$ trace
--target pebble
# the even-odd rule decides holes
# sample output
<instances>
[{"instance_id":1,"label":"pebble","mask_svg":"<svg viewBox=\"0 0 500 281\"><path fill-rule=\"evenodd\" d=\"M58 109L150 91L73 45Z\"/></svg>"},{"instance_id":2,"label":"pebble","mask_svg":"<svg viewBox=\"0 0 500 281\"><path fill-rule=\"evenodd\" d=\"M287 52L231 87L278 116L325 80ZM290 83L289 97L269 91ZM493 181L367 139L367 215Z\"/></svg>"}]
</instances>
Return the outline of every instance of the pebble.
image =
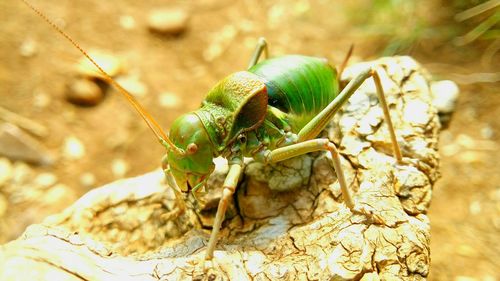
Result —
<instances>
[{"instance_id":1,"label":"pebble","mask_svg":"<svg viewBox=\"0 0 500 281\"><path fill-rule=\"evenodd\" d=\"M159 103L162 107L171 109L172 108L177 108L179 107L181 102L180 98L176 95L172 93L168 92L164 92L159 95Z\"/></svg>"},{"instance_id":2,"label":"pebble","mask_svg":"<svg viewBox=\"0 0 500 281\"><path fill-rule=\"evenodd\" d=\"M48 107L50 105L51 101L51 97L46 92L39 90L38 90L34 92L34 93L32 101L33 106L39 109L44 109Z\"/></svg>"},{"instance_id":3,"label":"pebble","mask_svg":"<svg viewBox=\"0 0 500 281\"><path fill-rule=\"evenodd\" d=\"M26 57L31 57L37 54L38 50L38 46L35 40L31 38L27 38L29 39L24 40L21 45L19 49L21 56Z\"/></svg>"},{"instance_id":4,"label":"pebble","mask_svg":"<svg viewBox=\"0 0 500 281\"><path fill-rule=\"evenodd\" d=\"M4 186L12 177L13 175L13 168L11 162L10 163L9 159L5 158L1 157L3 158L0 158L0 187Z\"/></svg>"},{"instance_id":5,"label":"pebble","mask_svg":"<svg viewBox=\"0 0 500 281\"><path fill-rule=\"evenodd\" d=\"M106 53L100 52L89 52L90 57L105 71L112 77L116 76L121 73L126 69L122 60L112 55ZM76 70L78 74L84 77L95 78L104 80L104 77L98 70L86 57L82 57L79 61L76 67Z\"/></svg>"},{"instance_id":6,"label":"pebble","mask_svg":"<svg viewBox=\"0 0 500 281\"><path fill-rule=\"evenodd\" d=\"M164 9L155 10L150 13L148 17L148 27L151 31L162 34L167 35L179 35L183 33L187 28L189 19L189 15L186 10L179 8L170 8Z\"/></svg>"},{"instance_id":7,"label":"pebble","mask_svg":"<svg viewBox=\"0 0 500 281\"><path fill-rule=\"evenodd\" d=\"M480 133L483 138L488 139L493 139L495 135L495 133L493 129L490 125L486 125L485 127L481 128L481 129Z\"/></svg>"},{"instance_id":8,"label":"pebble","mask_svg":"<svg viewBox=\"0 0 500 281\"><path fill-rule=\"evenodd\" d=\"M17 162L13 164L15 165L14 166L12 178L13 185L19 186L24 184L32 179L34 173L30 166L23 162Z\"/></svg>"},{"instance_id":9,"label":"pebble","mask_svg":"<svg viewBox=\"0 0 500 281\"><path fill-rule=\"evenodd\" d=\"M60 204L60 202L69 197L70 197L70 188L67 186L63 184L57 184L46 192L43 197L43 204L44 204L48 206L52 206L56 204Z\"/></svg>"},{"instance_id":10,"label":"pebble","mask_svg":"<svg viewBox=\"0 0 500 281\"><path fill-rule=\"evenodd\" d=\"M119 22L121 27L126 30L131 30L135 28L136 26L136 21L133 16L127 15L122 15L121 17L120 15Z\"/></svg>"},{"instance_id":11,"label":"pebble","mask_svg":"<svg viewBox=\"0 0 500 281\"><path fill-rule=\"evenodd\" d=\"M116 159L112 161L111 168L113 175L117 178L121 178L125 176L129 169L129 165L125 160L121 159Z\"/></svg>"},{"instance_id":12,"label":"pebble","mask_svg":"<svg viewBox=\"0 0 500 281\"><path fill-rule=\"evenodd\" d=\"M56 183L58 179L56 175L52 173L46 172L39 174L34 180L34 184L39 187L43 189L48 188L52 186Z\"/></svg>"},{"instance_id":13,"label":"pebble","mask_svg":"<svg viewBox=\"0 0 500 281\"><path fill-rule=\"evenodd\" d=\"M96 105L102 101L104 97L104 93L100 87L93 81L86 79L80 78L72 81L67 87L66 96L67 100L74 104L86 106L92 106Z\"/></svg>"},{"instance_id":14,"label":"pebble","mask_svg":"<svg viewBox=\"0 0 500 281\"><path fill-rule=\"evenodd\" d=\"M440 81L434 82L430 85L433 98L432 104L437 108L440 113L451 113L454 111L456 103L459 93L459 89L457 85L453 81L447 80Z\"/></svg>"},{"instance_id":15,"label":"pebble","mask_svg":"<svg viewBox=\"0 0 500 281\"><path fill-rule=\"evenodd\" d=\"M131 76L126 76L128 77L121 77L115 80L119 83L119 84L131 94L138 98L146 96L148 92L147 86L139 80L139 78Z\"/></svg>"},{"instance_id":16,"label":"pebble","mask_svg":"<svg viewBox=\"0 0 500 281\"><path fill-rule=\"evenodd\" d=\"M476 215L480 214L482 209L480 201L473 201L469 206L469 210L470 214L475 215Z\"/></svg>"},{"instance_id":17,"label":"pebble","mask_svg":"<svg viewBox=\"0 0 500 281\"><path fill-rule=\"evenodd\" d=\"M73 136L69 136L64 140L63 149L63 154L66 159L71 160L75 160L83 158L85 154L85 148L83 144L77 137Z\"/></svg>"},{"instance_id":18,"label":"pebble","mask_svg":"<svg viewBox=\"0 0 500 281\"><path fill-rule=\"evenodd\" d=\"M89 188L95 185L96 181L96 179L95 175L89 172L85 172L87 173L83 173L80 177L80 184L84 187Z\"/></svg>"}]
</instances>

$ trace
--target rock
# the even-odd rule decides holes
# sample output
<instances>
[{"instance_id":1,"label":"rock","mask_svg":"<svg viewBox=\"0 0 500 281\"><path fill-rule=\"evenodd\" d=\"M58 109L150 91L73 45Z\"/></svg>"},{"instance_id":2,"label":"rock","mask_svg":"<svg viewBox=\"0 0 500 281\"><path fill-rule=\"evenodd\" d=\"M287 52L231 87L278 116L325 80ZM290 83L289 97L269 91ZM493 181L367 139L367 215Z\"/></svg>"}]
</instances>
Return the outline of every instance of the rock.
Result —
<instances>
[{"instance_id":1,"label":"rock","mask_svg":"<svg viewBox=\"0 0 500 281\"><path fill-rule=\"evenodd\" d=\"M69 160L75 160L83 158L85 154L85 148L83 144L77 137L73 136L69 136L64 140L63 149L63 157Z\"/></svg>"},{"instance_id":2,"label":"rock","mask_svg":"<svg viewBox=\"0 0 500 281\"><path fill-rule=\"evenodd\" d=\"M115 56L101 52L92 51L88 52L90 57L105 71L112 77L116 76L122 73L125 69L124 62L120 59ZM76 67L77 74L84 77L105 80L104 76L97 69L86 57L82 57L79 61Z\"/></svg>"},{"instance_id":3,"label":"rock","mask_svg":"<svg viewBox=\"0 0 500 281\"><path fill-rule=\"evenodd\" d=\"M456 103L459 93L459 89L457 85L453 81L447 80L441 80L443 81L438 81L431 83L431 90L433 99L432 101L433 105L437 108L440 113L450 113L454 111Z\"/></svg>"},{"instance_id":4,"label":"rock","mask_svg":"<svg viewBox=\"0 0 500 281\"><path fill-rule=\"evenodd\" d=\"M51 165L55 162L55 158L43 144L13 124L8 123L0 124L0 154L13 160L18 160L40 165Z\"/></svg>"},{"instance_id":5,"label":"rock","mask_svg":"<svg viewBox=\"0 0 500 281\"><path fill-rule=\"evenodd\" d=\"M180 106L181 102L180 98L176 95L174 93L166 92L165 92L160 94L158 99L159 101L160 106L170 109L173 108L177 108Z\"/></svg>"},{"instance_id":6,"label":"rock","mask_svg":"<svg viewBox=\"0 0 500 281\"><path fill-rule=\"evenodd\" d=\"M169 8L165 9L154 10L150 13L148 17L148 28L153 32L165 35L172 35L174 36L182 34L187 29L189 18L189 14L184 9L178 8Z\"/></svg>"},{"instance_id":7,"label":"rock","mask_svg":"<svg viewBox=\"0 0 500 281\"><path fill-rule=\"evenodd\" d=\"M67 87L66 96L67 100L74 104L86 106L92 106L96 105L102 101L104 96L104 93L97 83L88 79L79 78L72 81L70 83Z\"/></svg>"},{"instance_id":8,"label":"rock","mask_svg":"<svg viewBox=\"0 0 500 281\"><path fill-rule=\"evenodd\" d=\"M364 213L352 212L343 202L344 196L336 196L338 181L323 152L314 153L309 156L323 161L314 161L312 176L305 187L283 192L274 192L258 175L252 176L247 168L233 198L235 215L226 212L212 262L203 262L210 230L201 219L193 205L173 199L174 190L166 185L164 173L160 170L136 178L120 180L91 191L64 211L47 219L41 224L31 226L21 237L0 247L0 280L33 280L32 276L18 275L26 267L33 276L63 276L81 276L101 280L115 279L142 280L146 278L168 280L239 280L243 278L255 280L381 280L424 280L429 275L430 253L430 223L427 217L427 205L423 209L415 208L415 214L407 212L394 188L405 191L404 198L420 200L419 194L429 194L437 174L439 121L433 106L424 131L420 125L424 119L404 116L399 110L405 104L419 100L427 104L431 102L429 91L409 84L424 73L411 58L396 57L383 60L384 70L390 69L397 86L409 83L406 91L387 91L388 100L394 101L391 111L397 132L404 130L409 137L406 142L424 143L419 151L411 144L405 147L405 163L398 165L386 150L350 128L340 129L338 144L341 151L345 136L350 136L355 148L348 149L352 155L342 154L342 165L346 171L346 179L358 207L365 209ZM208 179L207 192L220 196L223 176L227 169L218 170ZM354 118L356 123L361 121L366 112L344 112L338 118ZM373 134L380 134L387 143L388 137L383 125L375 128ZM173 211L176 206L186 206L182 216ZM44 263L32 260L32 256L44 258ZM359 149L360 143L370 143L368 148ZM70 273L64 266L71 260ZM410 68L403 60L413 62ZM366 88L361 87L359 91L368 92Z\"/></svg>"},{"instance_id":9,"label":"rock","mask_svg":"<svg viewBox=\"0 0 500 281\"><path fill-rule=\"evenodd\" d=\"M432 95L432 103L438 111L440 120L444 128L448 127L450 120L455 108L459 93L459 89L457 85L453 81L447 80L438 81L431 83L430 87Z\"/></svg>"},{"instance_id":10,"label":"rock","mask_svg":"<svg viewBox=\"0 0 500 281\"><path fill-rule=\"evenodd\" d=\"M10 163L9 159L5 158L1 157L3 158L0 158L0 188L3 186L12 178L13 174L13 168L11 162Z\"/></svg>"}]
</instances>

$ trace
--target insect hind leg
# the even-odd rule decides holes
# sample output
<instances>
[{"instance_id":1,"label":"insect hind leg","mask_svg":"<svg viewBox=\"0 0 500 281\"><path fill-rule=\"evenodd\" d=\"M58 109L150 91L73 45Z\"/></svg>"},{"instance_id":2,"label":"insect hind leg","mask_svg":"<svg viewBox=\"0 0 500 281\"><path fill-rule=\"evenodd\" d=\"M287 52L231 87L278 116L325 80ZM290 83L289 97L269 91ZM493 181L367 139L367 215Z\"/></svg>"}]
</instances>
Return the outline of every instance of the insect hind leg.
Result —
<instances>
[{"instance_id":1,"label":"insect hind leg","mask_svg":"<svg viewBox=\"0 0 500 281\"><path fill-rule=\"evenodd\" d=\"M257 64L258 61L263 52L264 53L264 57L267 59L269 55L268 50L268 44L265 38L264 37L260 37L258 41L257 45L251 58L249 63L248 68L250 68Z\"/></svg>"},{"instance_id":2,"label":"insect hind leg","mask_svg":"<svg viewBox=\"0 0 500 281\"><path fill-rule=\"evenodd\" d=\"M390 136L393 148L393 153L394 157L398 163L402 163L402 156L388 108L383 89L378 72L374 68L370 67L360 72L357 76L353 78L335 99L302 128L298 134L297 133L299 141L309 140L315 138L327 125L334 115L349 99L362 84L367 79L371 77L374 79L377 95L384 114L384 118L388 126Z\"/></svg>"},{"instance_id":3,"label":"insect hind leg","mask_svg":"<svg viewBox=\"0 0 500 281\"><path fill-rule=\"evenodd\" d=\"M341 165L341 157L334 143L328 139L312 139L295 144L279 148L271 151L267 157L267 161L270 163L277 163L297 156L316 151L328 151L331 156L331 163L337 175L343 198L346 205L354 214L361 214L366 216L377 224L384 224L383 218L373 213L373 211L369 210L363 206L360 206L354 202L352 194L348 186L343 169Z\"/></svg>"}]
</instances>

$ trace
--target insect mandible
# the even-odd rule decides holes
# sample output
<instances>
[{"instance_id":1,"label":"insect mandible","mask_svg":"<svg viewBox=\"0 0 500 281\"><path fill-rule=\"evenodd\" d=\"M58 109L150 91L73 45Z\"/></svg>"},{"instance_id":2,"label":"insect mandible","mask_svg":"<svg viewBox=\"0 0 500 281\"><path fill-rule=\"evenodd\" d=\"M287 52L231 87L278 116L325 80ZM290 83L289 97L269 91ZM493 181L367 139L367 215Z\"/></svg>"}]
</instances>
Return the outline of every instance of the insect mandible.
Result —
<instances>
[{"instance_id":1,"label":"insect mandible","mask_svg":"<svg viewBox=\"0 0 500 281\"><path fill-rule=\"evenodd\" d=\"M334 115L348 100L366 79L373 78L378 96L390 134L394 156L397 162L402 162L402 157L384 96L382 85L377 71L370 67L365 69L341 90L337 70L329 65L327 59L296 55L268 58L268 49L266 41L261 37L252 56L247 70L230 74L209 91L200 108L177 118L172 125L169 134L165 134L158 124L133 97L106 73L77 43L42 13L25 0L22 1L26 4L68 40L104 75L105 79L122 93L141 116L167 151L162 164L168 184L174 189L179 214L185 210L182 193L191 192L195 195L205 183L216 167L212 159L221 156L228 160L229 170L224 182L222 192L205 255L206 262L212 260L217 241L217 236L222 224L229 201L236 189L238 181L244 169L243 157L251 157L266 164L275 163L314 151L327 151L331 154L332 164L337 175L345 204L352 212L361 213L370 216L374 215L362 207L356 206L346 182L340 163L340 155L334 143L326 138L316 138L327 125ZM265 60L258 62L264 52Z\"/></svg>"}]
</instances>

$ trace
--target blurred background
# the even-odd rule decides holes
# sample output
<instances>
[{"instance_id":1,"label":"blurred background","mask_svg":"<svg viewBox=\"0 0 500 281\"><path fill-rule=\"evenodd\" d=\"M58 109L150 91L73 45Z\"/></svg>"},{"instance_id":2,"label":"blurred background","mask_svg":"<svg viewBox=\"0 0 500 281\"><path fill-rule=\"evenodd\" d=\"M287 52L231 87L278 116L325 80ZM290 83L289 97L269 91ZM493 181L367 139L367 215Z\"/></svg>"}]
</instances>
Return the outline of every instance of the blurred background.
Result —
<instances>
[{"instance_id":1,"label":"blurred background","mask_svg":"<svg viewBox=\"0 0 500 281\"><path fill-rule=\"evenodd\" d=\"M336 1L318 0L282 1L244 0L162 1L32 0L31 2L57 23L122 83L167 130L177 116L198 107L205 94L219 80L228 74L246 68L258 38L263 35L270 43L270 55L299 54L327 57L335 66L341 63L352 43L356 46L350 63L392 55L411 55L424 65L436 80L448 79L458 83L461 92L449 128L442 132L440 143L442 177L434 188L433 200L430 208L432 261L430 280L485 281L500 280L500 141L500 1L430 0L366 0ZM138 175L158 168L164 151L139 117L116 91L106 86L91 67L81 61L81 54L19 0L0 1L0 155L0 215L0 244L18 237L29 224L39 222L49 214L60 211L90 189L119 178Z\"/></svg>"}]
</instances>

